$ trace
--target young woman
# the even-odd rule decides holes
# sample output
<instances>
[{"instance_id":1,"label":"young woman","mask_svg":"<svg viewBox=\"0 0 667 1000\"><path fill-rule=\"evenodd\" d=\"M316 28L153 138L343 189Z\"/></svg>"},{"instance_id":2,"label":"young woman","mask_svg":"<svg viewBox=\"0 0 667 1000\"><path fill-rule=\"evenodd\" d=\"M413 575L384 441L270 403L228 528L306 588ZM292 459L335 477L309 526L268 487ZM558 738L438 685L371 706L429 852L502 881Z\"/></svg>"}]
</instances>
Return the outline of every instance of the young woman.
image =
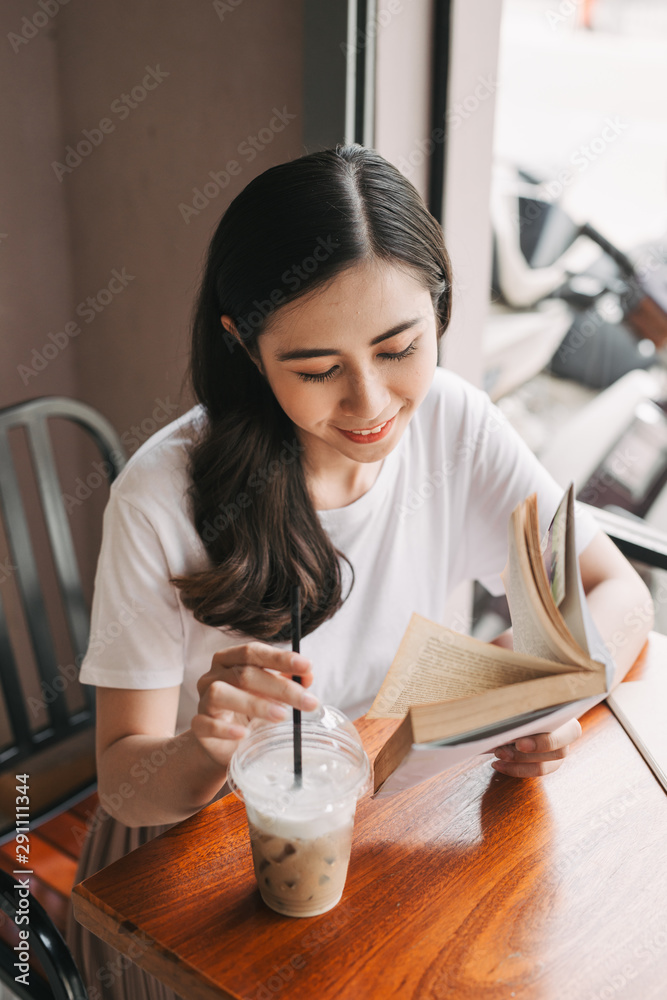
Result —
<instances>
[{"instance_id":1,"label":"young woman","mask_svg":"<svg viewBox=\"0 0 667 1000\"><path fill-rule=\"evenodd\" d=\"M244 189L224 213L211 244L194 321L192 380L199 406L154 436L135 454L111 490L96 581L90 649L81 670L81 681L97 685L99 789L102 805L82 857L78 877L84 877L223 794L229 758L253 718L282 719L292 706L309 710L320 700L356 716L370 707L413 611L439 621L450 591L462 580L478 579L499 594L511 510L535 490L545 528L563 493L483 393L437 365L438 346L450 317L451 273L441 231L410 182L373 150L354 145L325 150L267 170ZM590 518L581 513L576 524L581 571L591 610L604 637L615 636L619 679L635 659L651 626L650 599L640 578ZM69 937L95 997L174 996L71 922ZM556 732L498 749L494 768L514 777L537 776L555 769L581 730L576 721ZM304 640L300 657L289 652L290 586L301 583ZM636 608L645 609L642 628L623 626ZM94 640L115 621L111 644Z\"/></svg>"}]
</instances>

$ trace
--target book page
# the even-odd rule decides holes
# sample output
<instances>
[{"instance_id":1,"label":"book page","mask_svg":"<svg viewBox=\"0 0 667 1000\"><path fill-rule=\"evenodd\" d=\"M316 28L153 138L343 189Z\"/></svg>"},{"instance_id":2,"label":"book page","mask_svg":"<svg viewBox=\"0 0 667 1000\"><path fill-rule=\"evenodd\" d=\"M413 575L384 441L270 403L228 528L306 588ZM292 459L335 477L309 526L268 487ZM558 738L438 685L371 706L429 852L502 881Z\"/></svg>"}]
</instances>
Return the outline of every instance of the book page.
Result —
<instances>
[{"instance_id":1,"label":"book page","mask_svg":"<svg viewBox=\"0 0 667 1000\"><path fill-rule=\"evenodd\" d=\"M546 568L544 563L539 535L539 522L536 497L534 493L513 511L510 522L508 563L502 575L512 619L514 647L521 651L566 663L588 670L599 669L599 665L593 663L588 653L588 647L582 649L571 633L561 613L554 603ZM552 548L550 555L552 575L555 571L553 560L559 553ZM565 550L573 540L573 535L568 540L566 531ZM578 574L578 565L575 559L574 570ZM563 530L562 516L558 527Z\"/></svg>"},{"instance_id":2,"label":"book page","mask_svg":"<svg viewBox=\"0 0 667 1000\"><path fill-rule=\"evenodd\" d=\"M567 512L565 534L565 568L566 592L559 609L573 637L591 660L604 665L606 677L607 689L611 688L616 669L616 665L591 616L583 586L576 549L574 501L574 487L571 483L566 494L567 503L566 508ZM563 500L555 517L559 517Z\"/></svg>"},{"instance_id":3,"label":"book page","mask_svg":"<svg viewBox=\"0 0 667 1000\"><path fill-rule=\"evenodd\" d=\"M393 662L368 714L370 718L402 718L411 705L444 701L467 696L521 681L572 669L570 665L566 667L485 643L413 614Z\"/></svg>"},{"instance_id":4,"label":"book page","mask_svg":"<svg viewBox=\"0 0 667 1000\"><path fill-rule=\"evenodd\" d=\"M544 561L545 569L554 602L558 608L564 599L566 592L566 541L568 494L567 492L561 500L557 510L541 542L541 549Z\"/></svg>"},{"instance_id":5,"label":"book page","mask_svg":"<svg viewBox=\"0 0 667 1000\"><path fill-rule=\"evenodd\" d=\"M550 636L548 630L544 627L540 613L544 609L532 602L524 580L519 555L519 547L522 543L523 529L523 512L518 508L513 512L510 522L510 529L508 562L501 576L505 587L513 629L513 641L514 649L523 653L551 660L560 663L567 662L560 647Z\"/></svg>"},{"instance_id":6,"label":"book page","mask_svg":"<svg viewBox=\"0 0 667 1000\"><path fill-rule=\"evenodd\" d=\"M561 658L586 669L598 669L598 664L592 664L589 653L582 621L579 622L579 630L584 646L578 643L569 628L561 612L555 604L542 553L542 545L539 533L539 517L536 494L532 494L524 504L524 523L526 542L526 552L539 600L543 610L550 641L557 643L561 652ZM559 530L564 533L562 540L566 561L561 560L560 574L552 563L552 571L567 578L560 582L575 589L578 575L578 563L574 552L574 563L570 562L574 543L574 533L567 528L567 517L561 519ZM565 513L572 502L572 487L566 493L561 503L565 502ZM575 579L568 578L566 571L574 567ZM576 607L581 620L581 609L578 601ZM551 555L556 557L560 554L556 549Z\"/></svg>"},{"instance_id":7,"label":"book page","mask_svg":"<svg viewBox=\"0 0 667 1000\"><path fill-rule=\"evenodd\" d=\"M591 656L582 609L582 600L586 602L585 596L581 582L576 546L574 506L574 487L571 483L566 495L565 550L565 593L559 605L559 609L572 635L581 648ZM561 502L557 516L560 512L563 502Z\"/></svg>"},{"instance_id":8,"label":"book page","mask_svg":"<svg viewBox=\"0 0 667 1000\"><path fill-rule=\"evenodd\" d=\"M431 636L420 650L416 666L400 695L388 709L388 715L399 717L405 714L411 706L460 698L541 676L541 672L524 665L498 662L490 659L487 651L460 645ZM446 663L446 671L442 670Z\"/></svg>"}]
</instances>

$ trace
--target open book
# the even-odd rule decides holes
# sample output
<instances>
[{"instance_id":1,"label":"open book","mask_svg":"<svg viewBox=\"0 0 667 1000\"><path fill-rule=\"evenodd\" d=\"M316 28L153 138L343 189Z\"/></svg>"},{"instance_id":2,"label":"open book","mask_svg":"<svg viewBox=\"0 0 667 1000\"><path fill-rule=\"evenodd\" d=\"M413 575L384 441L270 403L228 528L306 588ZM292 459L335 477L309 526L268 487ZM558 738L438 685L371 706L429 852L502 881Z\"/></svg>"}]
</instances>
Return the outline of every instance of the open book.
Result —
<instances>
[{"instance_id":1,"label":"open book","mask_svg":"<svg viewBox=\"0 0 667 1000\"><path fill-rule=\"evenodd\" d=\"M667 667L663 664L661 670L656 670L645 680L625 682L617 687L607 700L608 705L636 746L663 787L667 792L667 730L664 717L665 713L664 708L667 704Z\"/></svg>"},{"instance_id":2,"label":"open book","mask_svg":"<svg viewBox=\"0 0 667 1000\"><path fill-rule=\"evenodd\" d=\"M509 528L509 558L503 574L513 628L513 650L485 643L413 614L396 655L368 714L372 718L404 719L378 753L374 766L374 791L385 795L407 788L468 757L488 751L525 735L552 731L607 697L616 667L589 614L579 572L574 529L574 491L571 485L563 498L544 539L540 541L536 495L531 496L513 511Z\"/></svg>"}]
</instances>

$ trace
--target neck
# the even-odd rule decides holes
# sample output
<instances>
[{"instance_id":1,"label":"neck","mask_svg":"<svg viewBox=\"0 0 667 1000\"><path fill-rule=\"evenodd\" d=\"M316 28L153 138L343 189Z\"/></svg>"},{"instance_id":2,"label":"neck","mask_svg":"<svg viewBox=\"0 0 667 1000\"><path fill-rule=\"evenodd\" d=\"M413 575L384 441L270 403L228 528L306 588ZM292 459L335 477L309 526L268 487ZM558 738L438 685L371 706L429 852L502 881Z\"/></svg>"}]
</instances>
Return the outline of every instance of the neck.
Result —
<instances>
[{"instance_id":1,"label":"neck","mask_svg":"<svg viewBox=\"0 0 667 1000\"><path fill-rule=\"evenodd\" d=\"M366 493L375 482L382 466L383 460L371 463L358 462L328 447L322 448L317 446L322 442L308 440L304 440L303 460L309 492L316 510L334 509L349 505Z\"/></svg>"}]
</instances>

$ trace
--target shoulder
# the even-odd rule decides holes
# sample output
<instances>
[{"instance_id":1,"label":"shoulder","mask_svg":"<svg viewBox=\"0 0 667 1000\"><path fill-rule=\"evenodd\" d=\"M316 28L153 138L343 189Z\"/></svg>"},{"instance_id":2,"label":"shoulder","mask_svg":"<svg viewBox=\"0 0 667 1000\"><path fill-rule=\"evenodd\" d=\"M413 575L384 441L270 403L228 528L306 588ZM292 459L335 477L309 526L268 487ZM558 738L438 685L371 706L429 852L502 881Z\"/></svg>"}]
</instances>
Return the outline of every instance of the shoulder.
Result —
<instances>
[{"instance_id":1,"label":"shoulder","mask_svg":"<svg viewBox=\"0 0 667 1000\"><path fill-rule=\"evenodd\" d=\"M191 449L201 434L206 424L206 416L202 406L195 406L151 436L130 458L111 488L112 498L117 501L124 500L148 515L155 506L164 506L182 498L190 487L189 465Z\"/></svg>"}]
</instances>

